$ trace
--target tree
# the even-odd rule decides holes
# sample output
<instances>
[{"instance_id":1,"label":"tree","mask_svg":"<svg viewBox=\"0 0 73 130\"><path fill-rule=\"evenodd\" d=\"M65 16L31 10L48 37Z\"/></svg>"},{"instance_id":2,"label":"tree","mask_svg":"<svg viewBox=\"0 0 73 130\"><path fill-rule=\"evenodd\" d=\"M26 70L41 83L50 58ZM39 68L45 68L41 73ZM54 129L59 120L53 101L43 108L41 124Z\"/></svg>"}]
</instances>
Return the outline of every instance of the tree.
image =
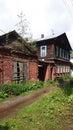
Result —
<instances>
[{"instance_id":1,"label":"tree","mask_svg":"<svg viewBox=\"0 0 73 130\"><path fill-rule=\"evenodd\" d=\"M22 11L19 15L17 15L19 19L19 22L16 24L18 32L19 32L20 36L21 36L27 40L31 40L32 38L32 34L29 27L29 23L24 14L23 13Z\"/></svg>"},{"instance_id":2,"label":"tree","mask_svg":"<svg viewBox=\"0 0 73 130\"><path fill-rule=\"evenodd\" d=\"M32 42L32 34L29 27L29 23L24 14L23 13L22 11L19 15L17 15L19 19L19 22L16 24L17 28L17 29L19 33L22 38L21 39L21 40L24 45L24 40L29 44L34 51L36 51L36 43L34 42Z\"/></svg>"}]
</instances>

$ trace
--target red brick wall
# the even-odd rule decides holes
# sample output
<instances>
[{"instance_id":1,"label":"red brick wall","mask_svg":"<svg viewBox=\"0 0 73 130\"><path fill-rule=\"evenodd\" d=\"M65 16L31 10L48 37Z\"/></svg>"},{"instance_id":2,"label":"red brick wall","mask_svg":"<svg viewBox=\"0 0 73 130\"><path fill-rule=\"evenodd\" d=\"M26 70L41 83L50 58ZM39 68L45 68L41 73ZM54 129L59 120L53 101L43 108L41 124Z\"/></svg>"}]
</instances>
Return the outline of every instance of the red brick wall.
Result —
<instances>
[{"instance_id":1,"label":"red brick wall","mask_svg":"<svg viewBox=\"0 0 73 130\"><path fill-rule=\"evenodd\" d=\"M37 81L38 79L38 66L37 62L33 61L30 61L29 64L29 73L28 71L29 75L29 80L33 81Z\"/></svg>"},{"instance_id":2,"label":"red brick wall","mask_svg":"<svg viewBox=\"0 0 73 130\"><path fill-rule=\"evenodd\" d=\"M5 56L1 55L3 56L0 55L0 83L7 83L12 81L12 65L11 58L9 56Z\"/></svg>"},{"instance_id":3,"label":"red brick wall","mask_svg":"<svg viewBox=\"0 0 73 130\"><path fill-rule=\"evenodd\" d=\"M51 79L51 80L55 80L56 76L56 67L54 66L48 65L46 71L45 77L45 81L47 81ZM51 67L52 67L52 68L51 69Z\"/></svg>"},{"instance_id":4,"label":"red brick wall","mask_svg":"<svg viewBox=\"0 0 73 130\"><path fill-rule=\"evenodd\" d=\"M53 66L52 75L52 80L55 80L56 78L56 66Z\"/></svg>"},{"instance_id":5,"label":"red brick wall","mask_svg":"<svg viewBox=\"0 0 73 130\"><path fill-rule=\"evenodd\" d=\"M46 81L48 81L49 80L51 75L50 74L50 65L48 65L46 69L45 80Z\"/></svg>"},{"instance_id":6,"label":"red brick wall","mask_svg":"<svg viewBox=\"0 0 73 130\"><path fill-rule=\"evenodd\" d=\"M10 57L5 57L3 63L3 69L4 67L3 73L4 79L4 83L7 83L12 81L12 62Z\"/></svg>"},{"instance_id":7,"label":"red brick wall","mask_svg":"<svg viewBox=\"0 0 73 130\"><path fill-rule=\"evenodd\" d=\"M38 78L38 65L35 59L34 61L33 58L30 62L28 57L28 59L23 58L19 58L18 56L13 55L11 56L0 56L0 83L8 83L12 82L12 61L14 60L22 62L27 62L28 64L28 69L27 67L28 71L27 69L28 73L28 80L35 80L35 82Z\"/></svg>"}]
</instances>

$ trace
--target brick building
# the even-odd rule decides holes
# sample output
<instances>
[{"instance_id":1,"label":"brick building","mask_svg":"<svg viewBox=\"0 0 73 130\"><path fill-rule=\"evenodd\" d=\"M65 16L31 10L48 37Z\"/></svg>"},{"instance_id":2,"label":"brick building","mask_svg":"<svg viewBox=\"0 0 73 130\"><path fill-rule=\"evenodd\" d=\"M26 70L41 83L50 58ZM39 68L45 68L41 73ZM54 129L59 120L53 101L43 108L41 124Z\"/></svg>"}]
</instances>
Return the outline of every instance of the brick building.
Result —
<instances>
[{"instance_id":1,"label":"brick building","mask_svg":"<svg viewBox=\"0 0 73 130\"><path fill-rule=\"evenodd\" d=\"M25 41L20 37L16 31L12 31L12 32L5 34L1 36L0 37L0 83L18 82L22 82L26 80L36 80L37 82L38 78L38 72L37 55L35 53Z\"/></svg>"},{"instance_id":2,"label":"brick building","mask_svg":"<svg viewBox=\"0 0 73 130\"><path fill-rule=\"evenodd\" d=\"M38 61L38 65L39 79L45 81L49 80L50 79L54 80L58 78L59 77L66 75L70 75L71 71L70 55L70 52L72 49L67 38L66 34L64 33L59 36L53 38L47 39L42 38L41 40L36 41L37 49Z\"/></svg>"}]
</instances>

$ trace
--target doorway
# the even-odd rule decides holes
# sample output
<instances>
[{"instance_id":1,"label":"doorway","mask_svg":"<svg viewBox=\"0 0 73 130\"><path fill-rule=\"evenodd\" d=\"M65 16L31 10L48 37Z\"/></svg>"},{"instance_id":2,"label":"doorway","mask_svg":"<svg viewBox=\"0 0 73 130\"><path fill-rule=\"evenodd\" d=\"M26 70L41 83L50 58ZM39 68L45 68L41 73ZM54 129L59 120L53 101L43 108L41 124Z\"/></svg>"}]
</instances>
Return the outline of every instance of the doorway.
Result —
<instances>
[{"instance_id":1,"label":"doorway","mask_svg":"<svg viewBox=\"0 0 73 130\"><path fill-rule=\"evenodd\" d=\"M39 66L38 69L38 74L39 72L38 77L40 81L44 81L45 79L46 72L47 66Z\"/></svg>"}]
</instances>

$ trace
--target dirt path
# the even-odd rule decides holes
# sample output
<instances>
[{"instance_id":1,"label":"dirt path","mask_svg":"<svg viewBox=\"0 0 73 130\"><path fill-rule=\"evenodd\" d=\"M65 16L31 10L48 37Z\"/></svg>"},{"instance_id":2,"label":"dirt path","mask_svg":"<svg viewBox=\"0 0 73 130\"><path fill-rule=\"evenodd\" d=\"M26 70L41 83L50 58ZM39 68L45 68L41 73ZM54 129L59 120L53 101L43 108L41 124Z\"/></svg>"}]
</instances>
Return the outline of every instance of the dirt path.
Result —
<instances>
[{"instance_id":1,"label":"dirt path","mask_svg":"<svg viewBox=\"0 0 73 130\"><path fill-rule=\"evenodd\" d=\"M48 88L45 88L36 92L33 93L29 95L24 96L20 96L15 99L16 100L9 101L9 100L4 102L1 104L0 105L0 121L6 118L10 117L14 115L20 110L25 107L29 105L40 98L41 97L45 94L49 92L50 90L51 92L51 88L50 87L46 87Z\"/></svg>"}]
</instances>

